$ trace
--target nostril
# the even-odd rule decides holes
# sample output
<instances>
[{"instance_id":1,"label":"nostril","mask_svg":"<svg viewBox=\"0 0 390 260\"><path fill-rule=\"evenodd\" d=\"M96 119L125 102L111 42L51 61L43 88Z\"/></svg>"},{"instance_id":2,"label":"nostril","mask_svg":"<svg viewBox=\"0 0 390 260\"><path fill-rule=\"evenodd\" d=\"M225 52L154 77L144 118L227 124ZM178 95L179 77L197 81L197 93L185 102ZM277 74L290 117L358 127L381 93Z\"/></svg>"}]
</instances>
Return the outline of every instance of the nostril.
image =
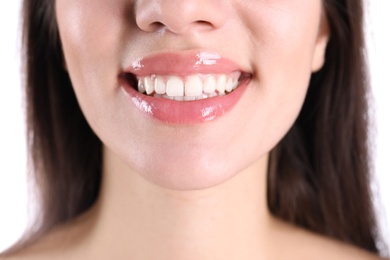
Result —
<instances>
[{"instance_id":1,"label":"nostril","mask_svg":"<svg viewBox=\"0 0 390 260\"><path fill-rule=\"evenodd\" d=\"M179 26L179 24L173 24L173 23L169 26L161 22L157 21L150 23L148 27L148 31L152 32L153 31L158 31L164 28L174 33L184 33L190 27L197 28L200 30L207 28L211 28L213 26L210 22L202 20L198 20L200 21L195 21L191 23L186 26L183 25Z\"/></svg>"},{"instance_id":2,"label":"nostril","mask_svg":"<svg viewBox=\"0 0 390 260\"><path fill-rule=\"evenodd\" d=\"M206 26L212 26L212 24L211 23L207 21L200 20L195 23L198 23L199 25Z\"/></svg>"},{"instance_id":3,"label":"nostril","mask_svg":"<svg viewBox=\"0 0 390 260\"><path fill-rule=\"evenodd\" d=\"M198 20L200 21L196 21L192 23L192 27L197 29L198 30L202 31L203 30L213 29L214 27L214 26L211 22L203 20Z\"/></svg>"},{"instance_id":4,"label":"nostril","mask_svg":"<svg viewBox=\"0 0 390 260\"><path fill-rule=\"evenodd\" d=\"M152 23L151 22L150 27L151 31L156 31L164 27L164 24L160 22L157 21Z\"/></svg>"}]
</instances>

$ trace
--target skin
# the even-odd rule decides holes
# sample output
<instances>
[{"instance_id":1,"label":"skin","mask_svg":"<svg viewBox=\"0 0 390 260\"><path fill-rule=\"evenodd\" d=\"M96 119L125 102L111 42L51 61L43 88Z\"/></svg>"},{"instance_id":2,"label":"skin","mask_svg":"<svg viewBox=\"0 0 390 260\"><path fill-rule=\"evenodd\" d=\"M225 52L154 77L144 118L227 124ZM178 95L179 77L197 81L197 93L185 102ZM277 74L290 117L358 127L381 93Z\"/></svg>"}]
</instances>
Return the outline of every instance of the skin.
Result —
<instances>
[{"instance_id":1,"label":"skin","mask_svg":"<svg viewBox=\"0 0 390 260\"><path fill-rule=\"evenodd\" d=\"M138 1L112 0L56 0L56 12L66 65L79 102L90 125L104 144L103 184L98 202L91 210L71 223L54 231L23 252L17 257L33 259L170 259L376 259L376 257L360 250L283 223L269 213L266 201L266 181L268 154L287 132L297 117L305 97L311 74L322 67L329 33L320 0L250 0L246 1L230 0L142 0ZM214 51L236 62L241 68L253 76L247 90L235 108L218 120L206 124L181 126L167 125L145 116L130 103L119 86L117 74L133 61L152 53L179 52L188 50L205 50Z\"/></svg>"}]
</instances>

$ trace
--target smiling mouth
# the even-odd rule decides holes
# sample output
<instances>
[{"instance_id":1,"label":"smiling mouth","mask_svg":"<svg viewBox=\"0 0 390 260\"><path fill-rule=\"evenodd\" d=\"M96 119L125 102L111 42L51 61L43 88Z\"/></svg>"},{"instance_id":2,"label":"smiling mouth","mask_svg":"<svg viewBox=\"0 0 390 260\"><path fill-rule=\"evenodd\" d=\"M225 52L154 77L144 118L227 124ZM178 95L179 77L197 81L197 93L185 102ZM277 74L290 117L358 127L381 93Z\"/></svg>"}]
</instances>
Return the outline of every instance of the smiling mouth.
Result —
<instances>
[{"instance_id":1,"label":"smiling mouth","mask_svg":"<svg viewBox=\"0 0 390 260\"><path fill-rule=\"evenodd\" d=\"M187 51L176 53L161 53L134 60L131 66L125 67L119 75L119 85L132 105L136 107L142 114L153 118L163 123L179 125L184 124L189 125L208 122L218 119L233 109L246 91L252 78L251 74L243 71L236 63L216 53L204 51Z\"/></svg>"},{"instance_id":2,"label":"smiling mouth","mask_svg":"<svg viewBox=\"0 0 390 260\"><path fill-rule=\"evenodd\" d=\"M170 100L181 101L193 101L228 95L239 87L240 83L250 78L250 74L244 73L239 71L235 71L228 74L194 74L185 76L171 75L160 75L152 74L148 76L137 76L131 73L125 73L121 75L127 82L131 86L140 93L152 97L161 98Z\"/></svg>"}]
</instances>

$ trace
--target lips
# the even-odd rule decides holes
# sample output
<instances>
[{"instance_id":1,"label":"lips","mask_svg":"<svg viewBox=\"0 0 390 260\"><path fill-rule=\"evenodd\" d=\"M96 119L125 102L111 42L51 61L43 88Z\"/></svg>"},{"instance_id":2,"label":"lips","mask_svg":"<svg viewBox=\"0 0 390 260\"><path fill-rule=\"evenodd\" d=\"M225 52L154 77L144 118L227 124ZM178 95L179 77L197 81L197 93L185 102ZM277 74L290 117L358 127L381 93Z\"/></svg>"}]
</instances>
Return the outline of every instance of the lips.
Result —
<instances>
[{"instance_id":1,"label":"lips","mask_svg":"<svg viewBox=\"0 0 390 260\"><path fill-rule=\"evenodd\" d=\"M224 115L234 107L242 96L251 77L249 73L242 72L237 64L214 53L205 52L179 54L171 53L159 54L136 60L129 68L120 73L119 78L121 86L132 102L140 111L164 123L179 124L195 124L212 121Z\"/></svg>"}]
</instances>

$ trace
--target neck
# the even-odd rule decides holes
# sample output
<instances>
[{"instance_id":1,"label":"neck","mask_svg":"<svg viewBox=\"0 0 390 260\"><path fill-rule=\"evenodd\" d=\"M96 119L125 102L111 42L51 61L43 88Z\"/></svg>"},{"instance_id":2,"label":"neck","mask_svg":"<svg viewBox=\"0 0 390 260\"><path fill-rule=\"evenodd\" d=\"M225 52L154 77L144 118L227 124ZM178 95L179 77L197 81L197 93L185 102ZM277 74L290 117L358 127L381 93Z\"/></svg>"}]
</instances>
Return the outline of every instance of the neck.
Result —
<instances>
[{"instance_id":1,"label":"neck","mask_svg":"<svg viewBox=\"0 0 390 260\"><path fill-rule=\"evenodd\" d=\"M267 208L266 196L267 156L261 159L245 170L224 183L214 187L202 190L184 191L169 190L155 185L142 178L139 174L132 172L118 159L111 152L106 149L104 156L103 183L100 197L94 211L96 223L96 242L107 247L121 256L131 257L132 259L248 259L255 255L258 256L267 239L267 232L272 220Z\"/></svg>"}]
</instances>

